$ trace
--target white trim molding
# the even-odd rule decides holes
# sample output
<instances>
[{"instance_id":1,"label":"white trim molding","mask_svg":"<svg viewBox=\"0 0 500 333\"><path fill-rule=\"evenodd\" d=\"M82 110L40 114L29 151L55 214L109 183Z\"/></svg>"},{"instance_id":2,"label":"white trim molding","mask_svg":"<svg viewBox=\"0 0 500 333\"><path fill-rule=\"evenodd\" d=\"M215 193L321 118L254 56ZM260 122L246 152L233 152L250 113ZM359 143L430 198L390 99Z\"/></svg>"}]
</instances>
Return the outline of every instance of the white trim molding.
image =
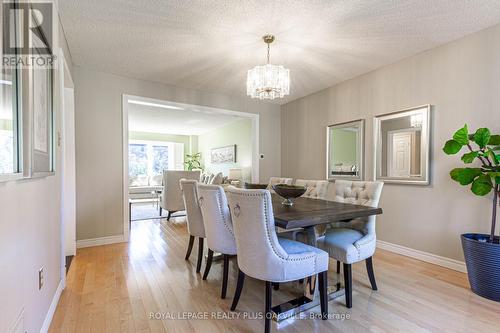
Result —
<instances>
[{"instance_id":1,"label":"white trim molding","mask_svg":"<svg viewBox=\"0 0 500 333\"><path fill-rule=\"evenodd\" d=\"M51 323L58 304L61 295L64 288L64 282L65 281L61 280L60 281L53 298L42 326L40 330L40 333L44 333L48 332Z\"/></svg>"},{"instance_id":2,"label":"white trim molding","mask_svg":"<svg viewBox=\"0 0 500 333\"><path fill-rule=\"evenodd\" d=\"M377 241L377 248L385 250L398 254L433 264L461 272L466 273L466 267L464 262L453 259L440 256L430 253L405 247L400 245L378 240Z\"/></svg>"},{"instance_id":3,"label":"white trim molding","mask_svg":"<svg viewBox=\"0 0 500 333\"><path fill-rule=\"evenodd\" d=\"M123 235L115 235L117 236L112 236L104 237L89 239L77 240L77 248L83 248L97 246L126 242L127 241Z\"/></svg>"}]
</instances>

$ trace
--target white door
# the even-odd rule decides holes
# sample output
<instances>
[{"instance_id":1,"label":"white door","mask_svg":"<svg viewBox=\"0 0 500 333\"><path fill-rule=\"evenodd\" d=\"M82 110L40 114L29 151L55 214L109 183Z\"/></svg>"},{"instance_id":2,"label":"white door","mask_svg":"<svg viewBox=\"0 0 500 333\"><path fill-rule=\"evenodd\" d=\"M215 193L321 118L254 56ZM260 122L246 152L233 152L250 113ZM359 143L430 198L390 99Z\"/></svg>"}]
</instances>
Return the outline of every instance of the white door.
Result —
<instances>
[{"instance_id":1,"label":"white door","mask_svg":"<svg viewBox=\"0 0 500 333\"><path fill-rule=\"evenodd\" d=\"M389 134L389 143L391 146L391 153L389 157L390 162L389 165L389 176L394 177L410 177L411 150L411 132L402 132L400 133L393 133Z\"/></svg>"}]
</instances>

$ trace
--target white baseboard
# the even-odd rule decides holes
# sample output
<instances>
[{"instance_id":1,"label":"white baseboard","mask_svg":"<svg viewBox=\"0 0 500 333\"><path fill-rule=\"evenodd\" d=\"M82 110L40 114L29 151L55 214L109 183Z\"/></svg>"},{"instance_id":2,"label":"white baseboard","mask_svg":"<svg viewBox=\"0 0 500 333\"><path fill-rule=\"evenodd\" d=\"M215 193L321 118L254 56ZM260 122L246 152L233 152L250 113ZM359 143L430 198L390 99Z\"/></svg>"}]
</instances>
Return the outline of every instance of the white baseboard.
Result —
<instances>
[{"instance_id":1,"label":"white baseboard","mask_svg":"<svg viewBox=\"0 0 500 333\"><path fill-rule=\"evenodd\" d=\"M91 239L77 240L76 244L77 248L81 248L97 246L111 244L124 242L127 240L125 240L123 235L115 235L117 236L112 236L96 238Z\"/></svg>"},{"instance_id":2,"label":"white baseboard","mask_svg":"<svg viewBox=\"0 0 500 333\"><path fill-rule=\"evenodd\" d=\"M63 290L63 282L61 279L60 281L53 298L46 316L44 320L43 324L40 330L40 333L44 333L48 332L51 323L58 304L61 295Z\"/></svg>"},{"instance_id":3,"label":"white baseboard","mask_svg":"<svg viewBox=\"0 0 500 333\"><path fill-rule=\"evenodd\" d=\"M466 273L466 267L464 262L444 257L418 250L413 249L399 245L383 241L377 240L377 248L378 248L409 257L440 266L461 272Z\"/></svg>"}]
</instances>

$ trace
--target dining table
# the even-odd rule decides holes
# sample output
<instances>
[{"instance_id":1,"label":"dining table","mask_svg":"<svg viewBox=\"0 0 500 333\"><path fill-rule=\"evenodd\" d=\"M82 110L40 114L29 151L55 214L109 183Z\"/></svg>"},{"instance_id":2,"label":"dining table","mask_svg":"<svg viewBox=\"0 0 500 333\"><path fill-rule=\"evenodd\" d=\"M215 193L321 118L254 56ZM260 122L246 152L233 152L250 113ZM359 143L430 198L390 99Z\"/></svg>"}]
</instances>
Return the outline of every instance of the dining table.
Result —
<instances>
[{"instance_id":1,"label":"dining table","mask_svg":"<svg viewBox=\"0 0 500 333\"><path fill-rule=\"evenodd\" d=\"M347 203L302 197L293 199L293 205L289 206L282 204L283 198L272 192L273 213L276 226L286 231L295 230L305 233L306 244L317 247L317 241L316 226L327 225L334 222L345 221L382 214L382 208ZM303 281L303 295L276 306L272 307L273 319L278 322L294 316L320 304L318 287L317 286L317 275L308 278ZM340 286L340 280L337 275L337 283L328 287L328 301L341 297L345 294L345 290Z\"/></svg>"}]
</instances>

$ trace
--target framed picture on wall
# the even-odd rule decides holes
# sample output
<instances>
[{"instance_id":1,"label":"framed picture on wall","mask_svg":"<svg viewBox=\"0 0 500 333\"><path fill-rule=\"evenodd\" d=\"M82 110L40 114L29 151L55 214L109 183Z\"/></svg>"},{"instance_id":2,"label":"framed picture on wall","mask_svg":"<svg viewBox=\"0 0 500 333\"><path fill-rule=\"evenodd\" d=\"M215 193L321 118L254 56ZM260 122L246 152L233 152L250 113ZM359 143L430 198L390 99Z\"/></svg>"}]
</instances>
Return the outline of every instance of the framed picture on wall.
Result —
<instances>
[{"instance_id":1,"label":"framed picture on wall","mask_svg":"<svg viewBox=\"0 0 500 333\"><path fill-rule=\"evenodd\" d=\"M211 151L211 164L215 164L236 163L236 145L228 145L230 146L226 146L217 148L212 148Z\"/></svg>"}]
</instances>

